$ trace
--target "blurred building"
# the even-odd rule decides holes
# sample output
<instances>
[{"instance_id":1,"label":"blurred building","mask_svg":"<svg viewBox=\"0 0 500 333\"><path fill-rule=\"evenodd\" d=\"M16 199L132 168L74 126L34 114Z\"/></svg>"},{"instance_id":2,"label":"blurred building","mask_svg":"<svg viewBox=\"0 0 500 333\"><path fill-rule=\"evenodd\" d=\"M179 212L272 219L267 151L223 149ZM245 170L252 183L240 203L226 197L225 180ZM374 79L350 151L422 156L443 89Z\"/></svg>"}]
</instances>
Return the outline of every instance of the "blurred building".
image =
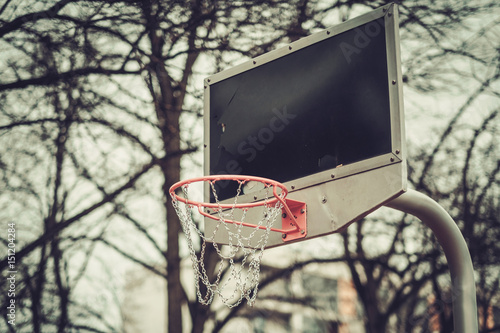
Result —
<instances>
[{"instance_id":1,"label":"blurred building","mask_svg":"<svg viewBox=\"0 0 500 333\"><path fill-rule=\"evenodd\" d=\"M313 333L365 333L362 311L360 307L357 294L352 281L349 277L343 264L337 263L336 264L318 265L305 271L299 271L278 280L259 291L257 302L253 308L248 307L240 314L240 318L231 322L222 332L228 333L233 332L241 332L264 333L268 332Z\"/></svg>"},{"instance_id":2,"label":"blurred building","mask_svg":"<svg viewBox=\"0 0 500 333\"><path fill-rule=\"evenodd\" d=\"M281 278L264 288L260 289L254 308L247 306L233 319L225 326L222 332L255 333L273 332L310 333L364 333L363 318L356 291L345 269L342 264L330 264L313 267L304 271L296 272L286 277ZM166 316L166 283L165 279L145 269L138 269L128 273L126 279L125 294L122 304L123 330L127 333L141 332L148 333L165 333L167 325ZM192 275L185 278L192 279Z\"/></svg>"},{"instance_id":3,"label":"blurred building","mask_svg":"<svg viewBox=\"0 0 500 333\"><path fill-rule=\"evenodd\" d=\"M122 310L123 332L128 333L144 332L145 333L165 333L167 328L166 289L166 279L153 273L145 268L141 268L127 273L124 293L124 297L122 303Z\"/></svg>"}]
</instances>

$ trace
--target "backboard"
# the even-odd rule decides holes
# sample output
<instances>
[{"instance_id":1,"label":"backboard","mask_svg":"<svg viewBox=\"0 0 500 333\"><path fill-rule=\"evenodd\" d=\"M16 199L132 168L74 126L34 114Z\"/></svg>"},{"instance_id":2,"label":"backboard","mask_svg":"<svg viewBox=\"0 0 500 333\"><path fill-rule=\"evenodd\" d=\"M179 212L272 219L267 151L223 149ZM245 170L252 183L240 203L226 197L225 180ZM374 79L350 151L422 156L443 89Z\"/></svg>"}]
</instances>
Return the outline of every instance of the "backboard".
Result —
<instances>
[{"instance_id":1,"label":"backboard","mask_svg":"<svg viewBox=\"0 0 500 333\"><path fill-rule=\"evenodd\" d=\"M406 190L406 161L401 72L400 65L397 5L389 4L364 15L299 40L286 46L209 77L205 80L204 123L204 175L232 174L249 175L273 179L285 184L289 191L288 198L305 202L307 206L307 234L303 240L338 232L381 206ZM217 192L220 200L232 202L235 191L231 186L219 185ZM248 202L262 200L262 194L256 190L245 194L238 200ZM285 244L280 234L271 232L268 248ZM215 224L211 219L205 219L205 232L211 232ZM213 201L210 190L205 187L205 202ZM222 231L217 237L216 242L225 243L225 236Z\"/></svg>"}]
</instances>

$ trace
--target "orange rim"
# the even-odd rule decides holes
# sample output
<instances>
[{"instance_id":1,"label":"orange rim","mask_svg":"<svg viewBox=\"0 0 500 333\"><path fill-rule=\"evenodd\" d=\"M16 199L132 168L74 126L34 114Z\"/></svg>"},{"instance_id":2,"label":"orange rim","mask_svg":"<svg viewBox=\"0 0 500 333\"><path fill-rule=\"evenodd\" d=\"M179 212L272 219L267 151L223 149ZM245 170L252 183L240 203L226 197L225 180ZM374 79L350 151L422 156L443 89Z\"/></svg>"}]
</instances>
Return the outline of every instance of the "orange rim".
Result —
<instances>
[{"instance_id":1,"label":"orange rim","mask_svg":"<svg viewBox=\"0 0 500 333\"><path fill-rule=\"evenodd\" d=\"M198 207L215 208L220 208L224 209L231 208L235 208L240 209L256 207L275 203L279 200L286 207L285 199L288 193L286 186L277 181L261 177L241 175L213 175L211 176L199 177L180 181L171 186L169 190L169 193L173 199L184 203ZM175 194L175 190L183 186L202 181L207 181L213 183L222 180L231 180L246 183L244 182L255 181L263 183L267 188L272 186L274 198L267 201L247 203L231 204L224 204L200 202L183 198ZM278 188L282 190L281 194L276 193Z\"/></svg>"},{"instance_id":2,"label":"orange rim","mask_svg":"<svg viewBox=\"0 0 500 333\"><path fill-rule=\"evenodd\" d=\"M216 215L212 215L204 211L203 208L211 208L216 210L225 209L247 209L266 205L270 206L279 201L281 203L284 210L292 220L292 229L284 229L270 228L270 230L287 234L301 230L297 221L287 204L285 199L288 193L286 186L277 181L261 177L241 175L214 175L210 176L206 176L189 179L182 181L176 183L169 188L169 193L173 200L179 201L189 205L197 207L200 214L214 220L221 220L227 223L240 225L250 227L256 227L260 229L266 229L266 227L240 221L236 221L222 218ZM273 187L273 194L274 198L257 202L234 204L225 204L200 202L183 198L175 194L175 190L179 188L196 182L207 181L213 183L222 180L231 180L246 183L244 182L255 181L263 183L266 188ZM279 195L277 191L279 187L282 191Z\"/></svg>"}]
</instances>

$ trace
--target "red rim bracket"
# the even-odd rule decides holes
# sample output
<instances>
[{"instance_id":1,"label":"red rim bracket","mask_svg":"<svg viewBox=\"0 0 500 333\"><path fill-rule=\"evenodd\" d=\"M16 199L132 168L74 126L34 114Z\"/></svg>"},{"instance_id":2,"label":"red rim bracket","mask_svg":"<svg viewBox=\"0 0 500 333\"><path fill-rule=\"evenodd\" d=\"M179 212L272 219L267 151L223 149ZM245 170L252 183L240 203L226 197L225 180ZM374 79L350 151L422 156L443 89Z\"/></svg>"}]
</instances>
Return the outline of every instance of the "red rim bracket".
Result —
<instances>
[{"instance_id":1,"label":"red rim bracket","mask_svg":"<svg viewBox=\"0 0 500 333\"><path fill-rule=\"evenodd\" d=\"M305 202L298 201L290 199L285 199L288 210L284 207L282 209L282 229L288 231L282 234L282 238L284 242L292 241L298 239L305 238L307 234L307 208Z\"/></svg>"}]
</instances>

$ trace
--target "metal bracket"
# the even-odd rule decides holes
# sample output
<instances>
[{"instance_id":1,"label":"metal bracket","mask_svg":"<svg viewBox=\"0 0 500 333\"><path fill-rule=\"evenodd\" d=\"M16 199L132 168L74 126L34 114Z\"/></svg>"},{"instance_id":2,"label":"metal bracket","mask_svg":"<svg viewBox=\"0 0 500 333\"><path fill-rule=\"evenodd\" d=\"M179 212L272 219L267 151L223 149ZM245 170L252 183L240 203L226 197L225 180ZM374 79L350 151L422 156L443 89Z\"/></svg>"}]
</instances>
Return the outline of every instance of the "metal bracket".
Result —
<instances>
[{"instance_id":1,"label":"metal bracket","mask_svg":"<svg viewBox=\"0 0 500 333\"><path fill-rule=\"evenodd\" d=\"M298 239L305 238L307 234L307 208L305 202L298 201L290 199L285 199L286 203L288 207L288 211L284 206L282 209L282 230L286 230L287 232L282 234L282 238L284 242L292 241Z\"/></svg>"}]
</instances>

